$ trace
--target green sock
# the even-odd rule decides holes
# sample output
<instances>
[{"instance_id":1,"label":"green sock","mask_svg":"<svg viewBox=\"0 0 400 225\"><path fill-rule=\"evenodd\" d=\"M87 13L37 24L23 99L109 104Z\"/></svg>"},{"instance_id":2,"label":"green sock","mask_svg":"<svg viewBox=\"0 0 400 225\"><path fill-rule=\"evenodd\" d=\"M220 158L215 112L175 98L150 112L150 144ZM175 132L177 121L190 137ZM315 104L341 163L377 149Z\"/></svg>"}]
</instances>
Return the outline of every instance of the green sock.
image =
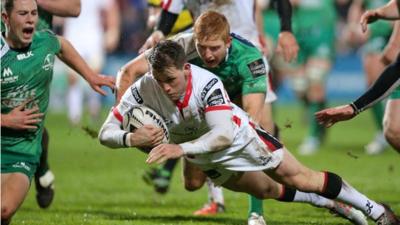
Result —
<instances>
[{"instance_id":1,"label":"green sock","mask_svg":"<svg viewBox=\"0 0 400 225\"><path fill-rule=\"evenodd\" d=\"M259 215L263 215L263 201L251 195L249 195L249 218L252 212L253 213L257 213Z\"/></svg>"},{"instance_id":2,"label":"green sock","mask_svg":"<svg viewBox=\"0 0 400 225\"><path fill-rule=\"evenodd\" d=\"M372 112L376 125L379 130L383 130L383 127L382 122L384 114L384 106L382 102L380 102L376 104L372 107Z\"/></svg>"},{"instance_id":3,"label":"green sock","mask_svg":"<svg viewBox=\"0 0 400 225\"><path fill-rule=\"evenodd\" d=\"M311 102L310 101L308 110L309 122L309 136L314 137L321 139L324 137L325 129L322 125L318 124L318 123L315 118L314 114L319 111L325 108L325 104L324 100L323 102Z\"/></svg>"}]
</instances>

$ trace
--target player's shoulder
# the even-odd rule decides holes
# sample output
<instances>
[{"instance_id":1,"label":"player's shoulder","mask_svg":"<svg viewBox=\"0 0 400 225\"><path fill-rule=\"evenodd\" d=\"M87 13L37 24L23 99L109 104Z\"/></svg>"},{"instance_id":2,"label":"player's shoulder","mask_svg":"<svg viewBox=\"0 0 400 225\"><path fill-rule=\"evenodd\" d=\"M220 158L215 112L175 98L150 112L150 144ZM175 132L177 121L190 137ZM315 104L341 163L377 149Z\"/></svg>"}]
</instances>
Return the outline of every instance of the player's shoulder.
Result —
<instances>
[{"instance_id":1,"label":"player's shoulder","mask_svg":"<svg viewBox=\"0 0 400 225\"><path fill-rule=\"evenodd\" d=\"M258 48L249 41L243 38L238 35L232 33L231 35L232 39L232 44L229 56L233 59L237 61L237 63L244 63L243 59L247 59L244 61L247 61L253 59L257 59L262 58L262 54Z\"/></svg>"},{"instance_id":2,"label":"player's shoulder","mask_svg":"<svg viewBox=\"0 0 400 225\"><path fill-rule=\"evenodd\" d=\"M195 65L191 65L191 69L193 88L201 95L202 99L206 93L214 87L221 86L219 85L223 86L223 84L219 77L211 72Z\"/></svg>"}]
</instances>

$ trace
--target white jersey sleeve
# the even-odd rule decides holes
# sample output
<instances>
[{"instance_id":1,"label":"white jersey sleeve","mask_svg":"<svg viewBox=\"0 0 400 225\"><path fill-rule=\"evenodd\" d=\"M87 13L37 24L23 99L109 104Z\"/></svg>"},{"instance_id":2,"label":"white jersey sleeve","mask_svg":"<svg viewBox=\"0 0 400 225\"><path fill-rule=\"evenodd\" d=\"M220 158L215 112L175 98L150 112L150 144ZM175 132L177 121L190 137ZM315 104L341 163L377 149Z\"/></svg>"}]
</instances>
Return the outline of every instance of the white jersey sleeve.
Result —
<instances>
[{"instance_id":1,"label":"white jersey sleeve","mask_svg":"<svg viewBox=\"0 0 400 225\"><path fill-rule=\"evenodd\" d=\"M206 76L211 78L202 83L204 84L195 88L194 89L196 98L200 100L200 104L204 109L204 118L210 130L208 132L196 139L180 144L186 155L202 154L203 153L213 152L226 149L232 144L234 137L234 125L232 119L233 116L232 111L232 106L221 81L215 76Z\"/></svg>"},{"instance_id":2,"label":"white jersey sleeve","mask_svg":"<svg viewBox=\"0 0 400 225\"><path fill-rule=\"evenodd\" d=\"M131 147L129 136L131 134L122 128L123 115L135 105L140 105L143 103L143 99L140 94L138 89L141 84L140 80L127 89L127 90L121 99L120 103L115 107L111 110L106 120L102 126L99 133L99 139L102 144L111 148Z\"/></svg>"}]
</instances>

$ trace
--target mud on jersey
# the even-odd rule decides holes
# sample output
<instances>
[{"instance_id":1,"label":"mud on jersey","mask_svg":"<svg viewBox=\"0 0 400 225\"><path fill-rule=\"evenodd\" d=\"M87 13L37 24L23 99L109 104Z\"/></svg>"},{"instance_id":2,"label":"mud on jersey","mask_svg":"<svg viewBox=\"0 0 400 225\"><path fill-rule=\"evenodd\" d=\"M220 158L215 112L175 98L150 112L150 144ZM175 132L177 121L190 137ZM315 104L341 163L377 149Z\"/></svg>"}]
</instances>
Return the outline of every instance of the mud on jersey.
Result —
<instances>
[{"instance_id":1,"label":"mud on jersey","mask_svg":"<svg viewBox=\"0 0 400 225\"><path fill-rule=\"evenodd\" d=\"M224 89L222 82L213 74L192 64L191 66L191 75L189 76L185 94L179 102L175 103L169 99L153 77L148 74L144 76L128 89L117 106L113 111L116 118L120 118L135 105L145 105L153 109L164 118L170 133L170 142L178 144L193 141L210 131L210 129L205 119L205 114L210 111L221 110L231 110L232 114L227 114L232 116L232 124L234 131L234 140L231 146L225 149L220 151L201 154L186 158L190 161L199 165L203 168L218 163L223 164L225 168L233 170L246 170L242 164L237 164L234 160L241 151L251 142L254 147L262 156L262 160L268 159L270 152L281 147L280 145L270 145L268 151L266 145L261 140L256 138L257 134L256 130L251 127L249 119L244 111L235 105L231 103Z\"/></svg>"},{"instance_id":2,"label":"mud on jersey","mask_svg":"<svg viewBox=\"0 0 400 225\"><path fill-rule=\"evenodd\" d=\"M56 36L52 33L48 31L41 31L34 34L32 42L29 46L23 49L13 49L8 46L3 37L1 37L1 93L1 113L6 114L29 99L33 99L26 107L31 108L37 104L41 113L46 113L49 100L50 83L52 78L55 55L60 52L60 44ZM40 132L43 126L43 120L38 124L39 128L35 131L17 131L1 127L1 139L2 151L4 147L8 148L26 140L34 140ZM35 154L33 148L19 148L15 151L22 151L29 154Z\"/></svg>"}]
</instances>

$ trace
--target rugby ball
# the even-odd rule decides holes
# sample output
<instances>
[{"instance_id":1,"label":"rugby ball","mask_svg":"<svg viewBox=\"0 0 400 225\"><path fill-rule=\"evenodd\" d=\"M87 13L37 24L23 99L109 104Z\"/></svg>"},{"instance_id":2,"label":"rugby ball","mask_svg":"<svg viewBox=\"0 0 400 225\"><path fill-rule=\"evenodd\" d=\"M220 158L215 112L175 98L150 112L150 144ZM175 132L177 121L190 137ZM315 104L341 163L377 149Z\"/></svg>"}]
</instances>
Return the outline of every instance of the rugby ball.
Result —
<instances>
[{"instance_id":1,"label":"rugby ball","mask_svg":"<svg viewBox=\"0 0 400 225\"><path fill-rule=\"evenodd\" d=\"M138 106L134 106L129 110L127 112L123 117L123 129L129 132L133 132L144 125L152 125L163 129L164 135L163 143L168 143L169 141L169 133L168 128L164 120L157 112L150 108L146 106L142 105Z\"/></svg>"}]
</instances>

